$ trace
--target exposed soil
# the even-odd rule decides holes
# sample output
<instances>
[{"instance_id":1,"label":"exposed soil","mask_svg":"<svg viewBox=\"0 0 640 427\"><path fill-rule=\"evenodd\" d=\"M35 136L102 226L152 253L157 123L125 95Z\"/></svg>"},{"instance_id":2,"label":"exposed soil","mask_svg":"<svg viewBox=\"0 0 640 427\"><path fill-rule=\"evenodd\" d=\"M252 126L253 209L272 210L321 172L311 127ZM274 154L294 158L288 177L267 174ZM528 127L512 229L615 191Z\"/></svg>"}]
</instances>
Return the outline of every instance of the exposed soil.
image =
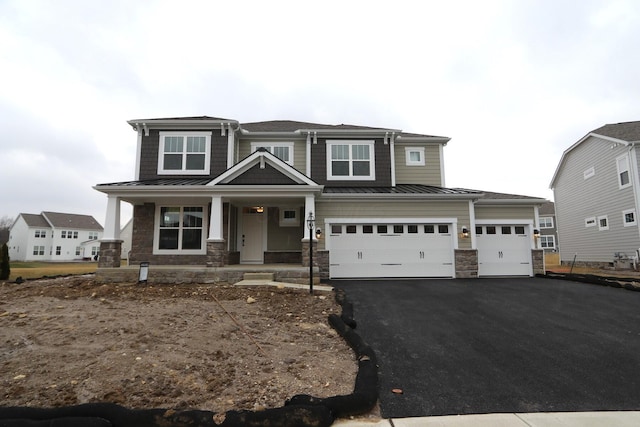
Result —
<instances>
[{"instance_id":1,"label":"exposed soil","mask_svg":"<svg viewBox=\"0 0 640 427\"><path fill-rule=\"evenodd\" d=\"M105 401L121 404L131 408L199 409L220 412L235 409L257 410L282 406L287 399L297 394L307 394L323 397L352 393L357 367L353 352L327 322L328 314L341 312L332 293L316 292L312 297L307 291L272 287L239 287L227 285L96 285L90 276L0 284L0 406L46 407Z\"/></svg>"}]
</instances>

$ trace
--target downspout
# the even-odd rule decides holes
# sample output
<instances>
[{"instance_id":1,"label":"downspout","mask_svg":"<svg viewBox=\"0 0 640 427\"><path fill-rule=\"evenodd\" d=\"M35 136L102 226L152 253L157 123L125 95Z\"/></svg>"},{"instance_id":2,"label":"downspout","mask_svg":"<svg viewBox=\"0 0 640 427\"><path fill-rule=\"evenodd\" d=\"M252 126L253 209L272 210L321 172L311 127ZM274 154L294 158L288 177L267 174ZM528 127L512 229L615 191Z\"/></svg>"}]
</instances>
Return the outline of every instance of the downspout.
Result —
<instances>
[{"instance_id":1,"label":"downspout","mask_svg":"<svg viewBox=\"0 0 640 427\"><path fill-rule=\"evenodd\" d=\"M391 186L394 187L396 186L395 160L395 132L392 132L390 138L390 152L391 174Z\"/></svg>"},{"instance_id":2,"label":"downspout","mask_svg":"<svg viewBox=\"0 0 640 427\"><path fill-rule=\"evenodd\" d=\"M307 132L306 149L306 173L307 177L311 178L311 132L309 132L308 134Z\"/></svg>"},{"instance_id":3,"label":"downspout","mask_svg":"<svg viewBox=\"0 0 640 427\"><path fill-rule=\"evenodd\" d=\"M227 139L228 137L227 148L227 169L230 169L234 164L234 150L235 146L234 141L234 137L235 133L232 128L231 123L227 123L228 131ZM223 137L225 134L225 126L223 122L221 133Z\"/></svg>"},{"instance_id":4,"label":"downspout","mask_svg":"<svg viewBox=\"0 0 640 427\"><path fill-rule=\"evenodd\" d=\"M143 130L138 124L137 129L137 139L136 158L135 175L135 179L137 182L140 178L140 174L141 158L142 142Z\"/></svg>"}]
</instances>

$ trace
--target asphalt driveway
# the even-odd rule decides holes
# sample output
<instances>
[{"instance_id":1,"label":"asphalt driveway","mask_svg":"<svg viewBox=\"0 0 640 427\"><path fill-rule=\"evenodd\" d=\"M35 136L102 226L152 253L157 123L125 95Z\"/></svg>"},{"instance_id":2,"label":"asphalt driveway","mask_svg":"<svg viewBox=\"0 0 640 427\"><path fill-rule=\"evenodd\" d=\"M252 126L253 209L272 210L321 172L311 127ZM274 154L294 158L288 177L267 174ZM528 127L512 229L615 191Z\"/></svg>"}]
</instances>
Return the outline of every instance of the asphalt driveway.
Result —
<instances>
[{"instance_id":1,"label":"asphalt driveway","mask_svg":"<svg viewBox=\"0 0 640 427\"><path fill-rule=\"evenodd\" d=\"M514 279L333 281L331 285L344 289L353 305L358 334L376 351L379 364L381 411L384 418L397 417L482 413L615 410L640 410L640 293L608 287L541 278ZM391 389L402 389L402 394L394 394Z\"/></svg>"}]
</instances>

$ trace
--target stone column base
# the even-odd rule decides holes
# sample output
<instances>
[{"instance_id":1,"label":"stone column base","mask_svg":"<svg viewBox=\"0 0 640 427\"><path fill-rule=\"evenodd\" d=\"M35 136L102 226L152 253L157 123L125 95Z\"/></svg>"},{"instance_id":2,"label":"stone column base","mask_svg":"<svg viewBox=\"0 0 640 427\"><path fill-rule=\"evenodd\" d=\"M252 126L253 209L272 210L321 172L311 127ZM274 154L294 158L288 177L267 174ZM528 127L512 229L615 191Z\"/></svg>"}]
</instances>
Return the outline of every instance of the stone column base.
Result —
<instances>
[{"instance_id":1,"label":"stone column base","mask_svg":"<svg viewBox=\"0 0 640 427\"><path fill-rule=\"evenodd\" d=\"M220 267L228 265L228 252L226 249L226 243L223 239L222 241L207 241L207 266L214 267Z\"/></svg>"},{"instance_id":2,"label":"stone column base","mask_svg":"<svg viewBox=\"0 0 640 427\"><path fill-rule=\"evenodd\" d=\"M532 249L533 275L541 274L545 274L544 257L544 249Z\"/></svg>"},{"instance_id":3,"label":"stone column base","mask_svg":"<svg viewBox=\"0 0 640 427\"><path fill-rule=\"evenodd\" d=\"M123 240L115 240L113 241L100 241L100 251L98 263L98 268L119 268L121 265L121 251Z\"/></svg>"},{"instance_id":4,"label":"stone column base","mask_svg":"<svg viewBox=\"0 0 640 427\"><path fill-rule=\"evenodd\" d=\"M478 278L478 254L476 249L455 249L455 270L456 278Z\"/></svg>"},{"instance_id":5,"label":"stone column base","mask_svg":"<svg viewBox=\"0 0 640 427\"><path fill-rule=\"evenodd\" d=\"M309 266L309 241L307 240L302 242L302 249L301 253L302 257L302 266ZM319 261L317 249L317 241L313 241L313 266L319 266Z\"/></svg>"}]
</instances>

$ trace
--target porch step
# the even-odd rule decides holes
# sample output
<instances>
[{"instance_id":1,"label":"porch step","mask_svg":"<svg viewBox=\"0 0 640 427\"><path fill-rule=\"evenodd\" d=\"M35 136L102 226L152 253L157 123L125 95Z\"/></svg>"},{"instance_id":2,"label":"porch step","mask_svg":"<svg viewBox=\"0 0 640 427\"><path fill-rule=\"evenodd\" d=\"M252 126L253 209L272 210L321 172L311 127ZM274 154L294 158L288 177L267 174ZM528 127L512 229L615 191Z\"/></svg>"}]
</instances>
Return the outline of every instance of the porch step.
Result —
<instances>
[{"instance_id":1,"label":"porch step","mask_svg":"<svg viewBox=\"0 0 640 427\"><path fill-rule=\"evenodd\" d=\"M244 280L259 280L274 281L274 273L264 272L246 272L243 276Z\"/></svg>"}]
</instances>

